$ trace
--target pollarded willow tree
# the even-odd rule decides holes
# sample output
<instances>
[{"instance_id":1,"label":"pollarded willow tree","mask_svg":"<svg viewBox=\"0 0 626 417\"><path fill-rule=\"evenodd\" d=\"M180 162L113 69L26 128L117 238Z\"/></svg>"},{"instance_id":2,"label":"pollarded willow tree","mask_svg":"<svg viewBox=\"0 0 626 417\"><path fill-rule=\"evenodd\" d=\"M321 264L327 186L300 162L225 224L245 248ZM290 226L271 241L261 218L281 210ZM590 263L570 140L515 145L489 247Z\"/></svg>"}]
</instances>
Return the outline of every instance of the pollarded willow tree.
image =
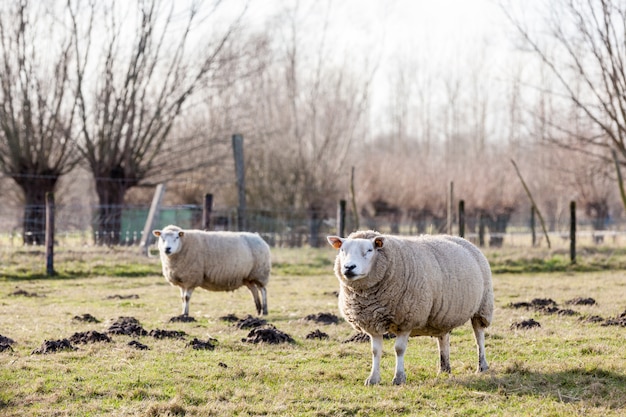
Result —
<instances>
[{"instance_id":1,"label":"pollarded willow tree","mask_svg":"<svg viewBox=\"0 0 626 417\"><path fill-rule=\"evenodd\" d=\"M23 238L25 244L43 244L45 227L45 194L55 190L59 177L71 170L78 162L72 126L77 102L72 92L70 69L73 61L71 37L59 30L52 10L25 0L2 3L0 7L0 169L17 183L24 195ZM39 48L42 39L47 39L47 48Z\"/></svg>"},{"instance_id":2,"label":"pollarded willow tree","mask_svg":"<svg viewBox=\"0 0 626 417\"><path fill-rule=\"evenodd\" d=\"M100 244L117 244L120 240L122 209L126 192L164 167L155 165L187 101L194 92L208 82L224 60L236 59L232 55L224 56L228 43L238 27L240 16L232 19L226 27L216 28L211 15L218 10L219 0L206 9L200 2L164 2L157 0L127 2L91 2L86 9L83 1L68 2L73 25L72 29L77 62L75 79L81 130L79 150L94 177L99 204L94 223L95 240ZM211 35L201 30L208 25L213 31Z\"/></svg>"}]
</instances>

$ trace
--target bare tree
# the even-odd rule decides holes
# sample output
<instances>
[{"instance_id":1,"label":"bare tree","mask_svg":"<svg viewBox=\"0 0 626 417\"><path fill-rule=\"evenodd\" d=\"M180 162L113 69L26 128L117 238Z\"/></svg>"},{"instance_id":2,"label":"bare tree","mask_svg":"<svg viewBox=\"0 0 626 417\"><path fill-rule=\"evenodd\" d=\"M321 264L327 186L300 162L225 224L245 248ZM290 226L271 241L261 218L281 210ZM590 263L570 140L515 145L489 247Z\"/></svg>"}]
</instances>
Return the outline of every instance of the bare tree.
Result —
<instances>
[{"instance_id":1,"label":"bare tree","mask_svg":"<svg viewBox=\"0 0 626 417\"><path fill-rule=\"evenodd\" d=\"M264 71L251 78L247 90L256 110L253 115L256 129L252 134L252 155L246 162L251 203L291 211L308 211L310 245L318 246L319 231L324 215L334 215L338 198L343 190L347 194L351 166L349 162L355 140L363 138L367 112L369 108L369 86L373 73L365 66L356 71L350 57L345 56L345 62L336 63L341 55L337 50L331 52L327 17L331 7L329 3L323 10L322 25L314 42L308 43L305 37L307 19L302 16L313 16L315 5L308 11L298 7L286 9L280 17L279 35L269 51L273 58Z\"/></svg>"},{"instance_id":2,"label":"bare tree","mask_svg":"<svg viewBox=\"0 0 626 417\"><path fill-rule=\"evenodd\" d=\"M581 129L579 123L572 123L571 117L552 118L551 123L557 132L551 139L562 146L592 155L611 164L611 149L615 149L622 158L626 158L626 57L626 5L623 1L603 0L561 0L545 2L546 25L549 35L547 39L532 31L521 18L514 16L509 7L502 7L529 48L551 72L556 81L552 91L555 97L564 97L574 104L576 111L587 120L582 122L587 126Z\"/></svg>"},{"instance_id":3,"label":"bare tree","mask_svg":"<svg viewBox=\"0 0 626 417\"><path fill-rule=\"evenodd\" d=\"M71 88L69 69L73 59L70 36L55 30L59 26L55 16L40 4L34 6L24 0L4 3L0 7L0 169L20 186L24 196L23 233L25 244L43 244L45 227L45 193L55 191L59 177L71 170L78 162L72 127L77 102ZM47 45L45 49L38 48L45 40Z\"/></svg>"},{"instance_id":4,"label":"bare tree","mask_svg":"<svg viewBox=\"0 0 626 417\"><path fill-rule=\"evenodd\" d=\"M90 3L88 10L81 10L82 2L69 3L69 11L72 17L75 52L78 59L76 70L76 93L78 97L81 135L80 151L94 176L99 206L94 228L97 243L110 244L119 243L122 207L127 190L141 183L155 173L155 163L181 114L184 104L195 91L206 83L223 59L233 59L222 54L238 24L238 17L218 37L200 38L203 43L198 42L197 26L207 23L206 11L193 1L183 11L175 7L181 3L147 0L129 3ZM216 1L209 13L215 13L220 2ZM96 20L103 25L94 26ZM99 39L104 39L101 45L97 43Z\"/></svg>"}]
</instances>

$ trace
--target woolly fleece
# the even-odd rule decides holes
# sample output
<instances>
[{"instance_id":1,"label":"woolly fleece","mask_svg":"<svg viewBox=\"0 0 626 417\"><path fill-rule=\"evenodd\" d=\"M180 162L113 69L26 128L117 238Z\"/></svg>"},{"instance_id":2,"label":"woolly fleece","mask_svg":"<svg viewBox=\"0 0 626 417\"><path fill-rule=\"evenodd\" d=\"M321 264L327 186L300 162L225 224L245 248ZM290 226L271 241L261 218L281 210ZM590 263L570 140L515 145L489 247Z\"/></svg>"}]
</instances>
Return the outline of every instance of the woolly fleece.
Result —
<instances>
[{"instance_id":1,"label":"woolly fleece","mask_svg":"<svg viewBox=\"0 0 626 417\"><path fill-rule=\"evenodd\" d=\"M259 287L264 295L269 279L271 268L270 248L264 240L257 234L245 232L208 232L197 230L183 230L176 226L170 225L163 229L163 233L170 231L182 233L179 251L169 255L160 250L160 255L163 275L170 284L180 287L183 298L185 290L189 291L189 298L194 288L199 287L211 291L230 291L235 290L245 285L249 287L256 302L258 298L255 287ZM267 307L265 297L263 306L264 314L267 314Z\"/></svg>"},{"instance_id":2,"label":"woolly fleece","mask_svg":"<svg viewBox=\"0 0 626 417\"><path fill-rule=\"evenodd\" d=\"M490 267L484 256L473 244L459 237L426 235L410 238L389 236L370 231L352 233L348 239L372 239L378 236L384 236L384 245L377 249L371 272L367 277L356 281L350 281L342 275L339 256L336 260L334 270L340 282L339 307L342 314L355 329L370 334L398 333L411 330L411 336L440 336L476 317L484 328L490 326L493 314L493 294Z\"/></svg>"}]
</instances>

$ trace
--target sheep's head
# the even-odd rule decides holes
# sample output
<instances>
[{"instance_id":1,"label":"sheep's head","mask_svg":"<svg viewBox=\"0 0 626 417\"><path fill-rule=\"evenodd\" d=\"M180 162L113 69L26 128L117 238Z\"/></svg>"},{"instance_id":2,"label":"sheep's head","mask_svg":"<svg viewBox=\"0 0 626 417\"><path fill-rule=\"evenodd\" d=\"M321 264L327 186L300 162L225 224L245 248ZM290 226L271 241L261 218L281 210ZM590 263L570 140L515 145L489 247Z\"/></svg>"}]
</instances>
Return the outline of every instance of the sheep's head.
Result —
<instances>
[{"instance_id":1,"label":"sheep's head","mask_svg":"<svg viewBox=\"0 0 626 417\"><path fill-rule=\"evenodd\" d=\"M170 229L166 228L162 230L155 230L152 232L154 236L158 237L158 247L160 252L164 254L169 256L174 254L178 252L182 246L180 238L184 235L184 231L177 229Z\"/></svg>"},{"instance_id":2,"label":"sheep's head","mask_svg":"<svg viewBox=\"0 0 626 417\"><path fill-rule=\"evenodd\" d=\"M330 245L339 250L338 256L339 264L339 271L344 278L348 281L355 281L367 277L371 270L376 256L377 249L382 248L384 243L384 237L378 236L370 239L358 238L349 238L345 239L337 236L328 236L327 239Z\"/></svg>"}]
</instances>

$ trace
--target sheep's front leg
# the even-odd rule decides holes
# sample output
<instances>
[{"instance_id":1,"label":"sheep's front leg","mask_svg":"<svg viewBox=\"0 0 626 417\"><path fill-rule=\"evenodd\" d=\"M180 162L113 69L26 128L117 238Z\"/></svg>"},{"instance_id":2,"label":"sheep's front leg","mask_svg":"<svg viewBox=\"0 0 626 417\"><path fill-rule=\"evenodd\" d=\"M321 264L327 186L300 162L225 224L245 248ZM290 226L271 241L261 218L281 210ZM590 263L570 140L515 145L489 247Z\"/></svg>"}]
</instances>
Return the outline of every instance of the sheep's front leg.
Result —
<instances>
[{"instance_id":1,"label":"sheep's front leg","mask_svg":"<svg viewBox=\"0 0 626 417\"><path fill-rule=\"evenodd\" d=\"M181 287L180 290L182 302L182 313L184 316L188 316L189 312L189 305L190 299L194 289L192 288L188 288L186 289Z\"/></svg>"},{"instance_id":2,"label":"sheep's front leg","mask_svg":"<svg viewBox=\"0 0 626 417\"><path fill-rule=\"evenodd\" d=\"M406 332L408 333L397 334L395 342L396 363L395 374L393 380L393 384L398 385L404 384L406 381L406 375L404 369L404 356L408 343L410 332Z\"/></svg>"},{"instance_id":3,"label":"sheep's front leg","mask_svg":"<svg viewBox=\"0 0 626 417\"><path fill-rule=\"evenodd\" d=\"M485 349L485 340L484 329L481 325L479 320L475 319L472 319L472 324L476 341L478 353L478 367L477 372L483 372L488 370L489 368L486 358Z\"/></svg>"},{"instance_id":4,"label":"sheep's front leg","mask_svg":"<svg viewBox=\"0 0 626 417\"><path fill-rule=\"evenodd\" d=\"M440 356L440 372L444 372L449 373L451 372L450 359L450 333L446 333L445 335L438 337L438 344Z\"/></svg>"},{"instance_id":5,"label":"sheep's front leg","mask_svg":"<svg viewBox=\"0 0 626 417\"><path fill-rule=\"evenodd\" d=\"M371 372L369 376L365 381L365 385L374 385L380 383L380 363L382 355L383 339L383 335L374 335L370 334L372 357L372 365Z\"/></svg>"}]
</instances>

